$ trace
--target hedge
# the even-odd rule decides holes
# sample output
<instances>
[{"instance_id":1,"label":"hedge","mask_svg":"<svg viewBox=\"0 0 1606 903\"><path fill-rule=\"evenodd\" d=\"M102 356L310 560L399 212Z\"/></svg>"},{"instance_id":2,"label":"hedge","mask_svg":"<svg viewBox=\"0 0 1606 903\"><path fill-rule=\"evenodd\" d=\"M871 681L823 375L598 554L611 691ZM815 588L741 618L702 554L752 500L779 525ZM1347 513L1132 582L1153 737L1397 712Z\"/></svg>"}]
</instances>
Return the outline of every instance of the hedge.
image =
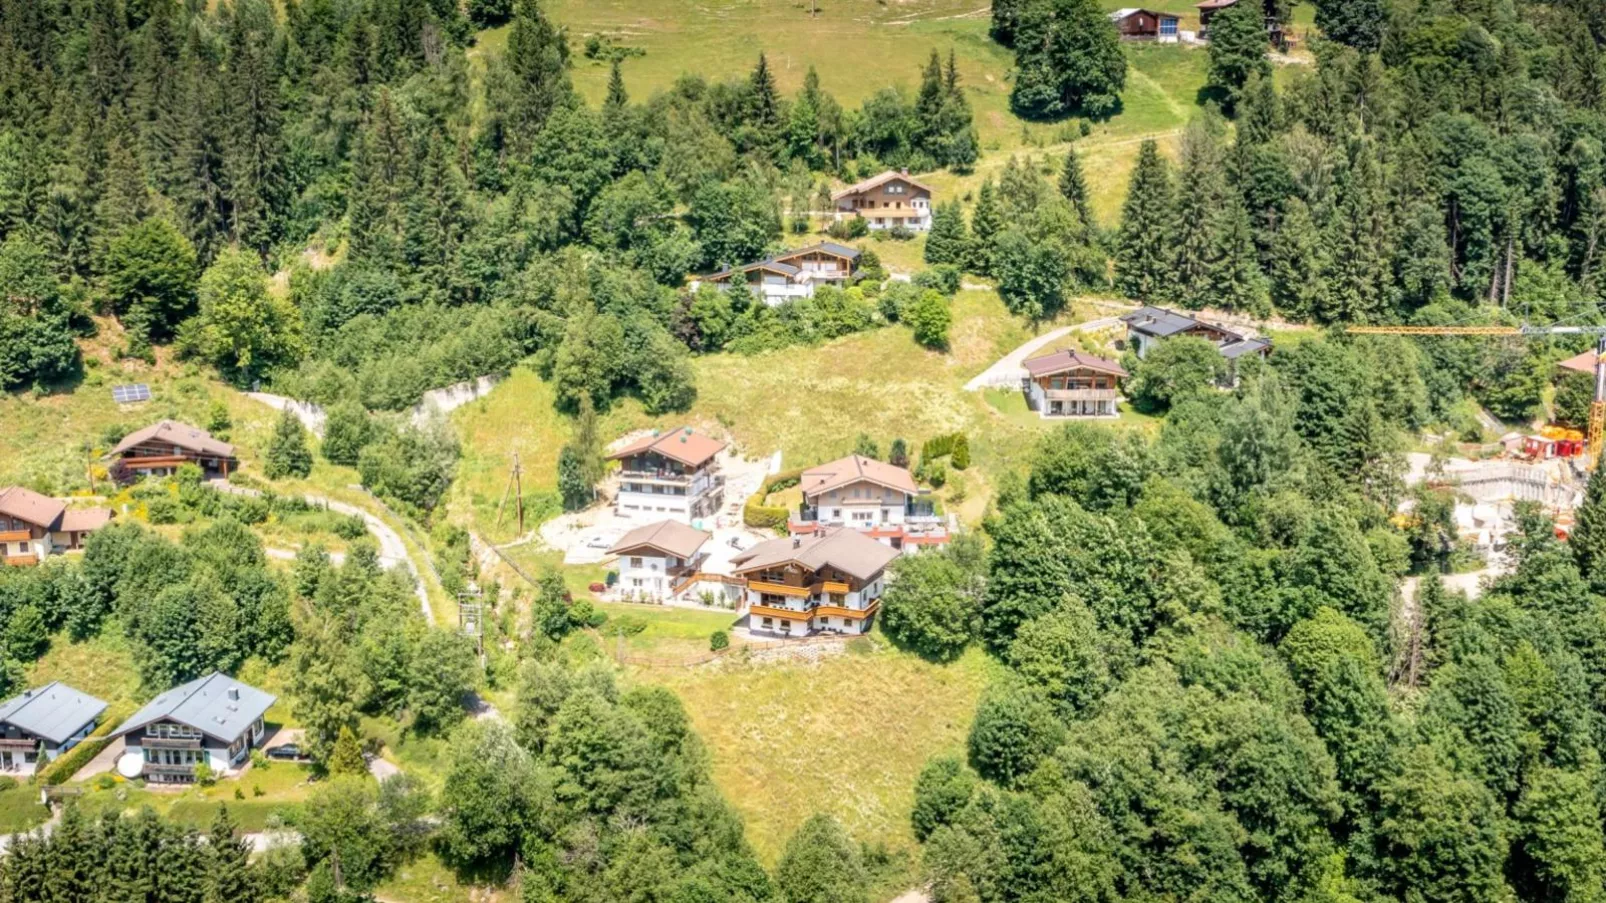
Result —
<instances>
[{"instance_id":1,"label":"hedge","mask_svg":"<svg viewBox=\"0 0 1606 903\"><path fill-rule=\"evenodd\" d=\"M797 485L801 480L802 470L795 470L776 475L762 484L758 490L745 501L743 508L743 521L746 526L757 528L767 528L785 533L789 521L790 510L785 507L763 504L768 495Z\"/></svg>"},{"instance_id":2,"label":"hedge","mask_svg":"<svg viewBox=\"0 0 1606 903\"><path fill-rule=\"evenodd\" d=\"M103 713L101 722L90 736L81 741L69 751L59 756L38 773L36 780L48 787L63 784L104 750L112 741L111 732L124 721L130 713L125 706L111 706Z\"/></svg>"}]
</instances>

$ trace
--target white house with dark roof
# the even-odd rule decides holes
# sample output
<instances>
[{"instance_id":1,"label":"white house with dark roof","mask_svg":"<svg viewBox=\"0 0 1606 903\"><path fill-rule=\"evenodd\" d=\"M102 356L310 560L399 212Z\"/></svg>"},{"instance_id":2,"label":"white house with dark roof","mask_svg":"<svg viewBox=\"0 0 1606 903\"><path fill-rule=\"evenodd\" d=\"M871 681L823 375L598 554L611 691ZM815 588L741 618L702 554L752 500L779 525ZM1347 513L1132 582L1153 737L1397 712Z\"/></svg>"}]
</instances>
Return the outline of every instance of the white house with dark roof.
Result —
<instances>
[{"instance_id":1,"label":"white house with dark roof","mask_svg":"<svg viewBox=\"0 0 1606 903\"><path fill-rule=\"evenodd\" d=\"M60 682L52 682L42 687L29 690L0 704L0 772L11 774L31 774L44 763L71 749L94 731L108 703Z\"/></svg>"},{"instance_id":2,"label":"white house with dark roof","mask_svg":"<svg viewBox=\"0 0 1606 903\"><path fill-rule=\"evenodd\" d=\"M197 764L205 760L214 774L222 775L244 763L250 751L261 743L265 734L264 715L278 699L273 695L217 672L163 692L119 726L112 736L122 736L126 749L116 767L127 778L143 777L154 783L193 783Z\"/></svg>"},{"instance_id":3,"label":"white house with dark roof","mask_svg":"<svg viewBox=\"0 0 1606 903\"><path fill-rule=\"evenodd\" d=\"M1120 318L1127 327L1127 342L1140 359L1161 342L1173 337L1186 335L1203 338L1215 345L1228 364L1220 384L1227 389L1237 384L1239 361L1250 356L1264 357L1270 354L1273 344L1268 340L1164 308L1145 306Z\"/></svg>"},{"instance_id":4,"label":"white house with dark roof","mask_svg":"<svg viewBox=\"0 0 1606 903\"><path fill-rule=\"evenodd\" d=\"M861 634L870 630L884 588L886 567L901 553L857 530L829 527L809 535L784 537L755 545L731 558L736 574L743 579L749 630L790 636L804 636L819 632Z\"/></svg>"},{"instance_id":5,"label":"white house with dark roof","mask_svg":"<svg viewBox=\"0 0 1606 903\"><path fill-rule=\"evenodd\" d=\"M88 535L106 524L112 518L112 510L103 508L69 509L64 502L21 487L0 487L0 560L9 565L33 565L53 554L81 548Z\"/></svg>"},{"instance_id":6,"label":"white house with dark roof","mask_svg":"<svg viewBox=\"0 0 1606 903\"><path fill-rule=\"evenodd\" d=\"M702 550L712 535L680 522L666 519L635 528L624 535L608 551L616 556L619 576L617 587L620 592L636 599L660 601L677 597L698 585L701 566L709 556Z\"/></svg>"},{"instance_id":7,"label":"white house with dark roof","mask_svg":"<svg viewBox=\"0 0 1606 903\"><path fill-rule=\"evenodd\" d=\"M720 472L719 455L728 444L687 427L664 432L654 431L609 454L607 458L620 462L619 487L614 502L616 513L624 517L648 520L674 519L689 524L714 515L723 504L725 479Z\"/></svg>"},{"instance_id":8,"label":"white house with dark roof","mask_svg":"<svg viewBox=\"0 0 1606 903\"><path fill-rule=\"evenodd\" d=\"M804 470L799 481L804 502L788 525L792 535L805 535L830 527L845 527L862 532L894 549L912 551L919 547L946 543L950 537L945 524L930 501L921 501L919 488L907 469L860 455L849 456Z\"/></svg>"}]
</instances>

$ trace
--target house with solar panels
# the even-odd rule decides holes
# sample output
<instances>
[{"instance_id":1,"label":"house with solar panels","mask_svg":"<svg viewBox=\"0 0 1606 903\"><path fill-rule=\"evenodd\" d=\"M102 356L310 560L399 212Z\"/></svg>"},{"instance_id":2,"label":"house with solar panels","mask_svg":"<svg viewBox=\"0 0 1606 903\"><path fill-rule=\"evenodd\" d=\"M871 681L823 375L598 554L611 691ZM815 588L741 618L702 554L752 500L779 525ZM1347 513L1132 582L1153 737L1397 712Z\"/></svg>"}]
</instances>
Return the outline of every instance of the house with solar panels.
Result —
<instances>
[{"instance_id":1,"label":"house with solar panels","mask_svg":"<svg viewBox=\"0 0 1606 903\"><path fill-rule=\"evenodd\" d=\"M163 420L125 436L107 456L135 476L170 476L186 463L197 464L207 476L227 478L239 466L234 446L212 436L205 430L173 420Z\"/></svg>"},{"instance_id":2,"label":"house with solar panels","mask_svg":"<svg viewBox=\"0 0 1606 903\"><path fill-rule=\"evenodd\" d=\"M21 487L2 487L0 491L0 561L12 566L28 566L38 564L46 557L72 550L80 550L89 535L110 521L113 511L105 508L68 508L64 502Z\"/></svg>"},{"instance_id":3,"label":"house with solar panels","mask_svg":"<svg viewBox=\"0 0 1606 903\"><path fill-rule=\"evenodd\" d=\"M60 682L53 682L40 688L27 690L20 695L0 703L0 773L29 776L42 766L75 746L94 731L108 703Z\"/></svg>"},{"instance_id":4,"label":"house with solar panels","mask_svg":"<svg viewBox=\"0 0 1606 903\"><path fill-rule=\"evenodd\" d=\"M205 761L214 775L223 775L245 763L251 749L260 746L265 736L264 715L277 700L274 695L217 672L163 692L117 728L113 735L124 738L125 752L116 765L122 776L158 783L193 783L197 764Z\"/></svg>"}]
</instances>

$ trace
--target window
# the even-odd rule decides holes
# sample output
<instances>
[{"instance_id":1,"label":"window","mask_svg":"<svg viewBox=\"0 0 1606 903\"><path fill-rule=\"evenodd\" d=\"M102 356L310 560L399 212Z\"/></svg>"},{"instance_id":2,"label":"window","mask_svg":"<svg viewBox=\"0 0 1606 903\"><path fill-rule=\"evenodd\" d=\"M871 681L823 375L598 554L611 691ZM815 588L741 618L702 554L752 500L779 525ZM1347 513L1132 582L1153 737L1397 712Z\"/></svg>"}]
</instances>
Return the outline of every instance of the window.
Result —
<instances>
[{"instance_id":1,"label":"window","mask_svg":"<svg viewBox=\"0 0 1606 903\"><path fill-rule=\"evenodd\" d=\"M1166 36L1176 36L1178 28L1178 20L1174 18L1161 18L1159 25L1159 34Z\"/></svg>"},{"instance_id":2,"label":"window","mask_svg":"<svg viewBox=\"0 0 1606 903\"><path fill-rule=\"evenodd\" d=\"M634 568L639 568L643 566L643 558L634 556L630 558L630 566Z\"/></svg>"},{"instance_id":3,"label":"window","mask_svg":"<svg viewBox=\"0 0 1606 903\"><path fill-rule=\"evenodd\" d=\"M768 617L763 618L761 623L763 628L771 628L773 625L773 619Z\"/></svg>"},{"instance_id":4,"label":"window","mask_svg":"<svg viewBox=\"0 0 1606 903\"><path fill-rule=\"evenodd\" d=\"M200 731L192 726L167 722L160 722L147 726L147 736L160 738L183 739L196 739L200 737Z\"/></svg>"},{"instance_id":5,"label":"window","mask_svg":"<svg viewBox=\"0 0 1606 903\"><path fill-rule=\"evenodd\" d=\"M852 513L853 522L862 523L869 523L872 521L874 512L862 512L856 511Z\"/></svg>"}]
</instances>

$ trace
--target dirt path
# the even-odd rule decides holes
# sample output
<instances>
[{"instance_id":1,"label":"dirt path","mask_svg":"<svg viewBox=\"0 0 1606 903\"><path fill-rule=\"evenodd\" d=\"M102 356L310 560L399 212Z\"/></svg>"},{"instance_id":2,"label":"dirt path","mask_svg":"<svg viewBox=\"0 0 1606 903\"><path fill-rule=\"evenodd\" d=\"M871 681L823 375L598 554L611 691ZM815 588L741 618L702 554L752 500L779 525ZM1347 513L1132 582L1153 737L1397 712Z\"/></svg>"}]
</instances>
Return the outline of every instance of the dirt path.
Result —
<instances>
[{"instance_id":1,"label":"dirt path","mask_svg":"<svg viewBox=\"0 0 1606 903\"><path fill-rule=\"evenodd\" d=\"M1030 339L970 380L964 387L966 391L978 391L988 388L1018 388L1026 375L1022 364L1037 352L1058 339L1077 331L1095 331L1114 327L1120 323L1119 317L1113 316L1099 318L1057 328Z\"/></svg>"},{"instance_id":2,"label":"dirt path","mask_svg":"<svg viewBox=\"0 0 1606 903\"><path fill-rule=\"evenodd\" d=\"M435 623L431 604L424 583L422 571L410 555L406 545L397 531L377 516L357 506L309 493L302 496L309 504L326 507L331 511L349 516L359 516L378 544L378 556L380 564L388 568L404 564L414 577L415 589L423 615L429 624ZM260 491L219 481L209 481L204 484L222 492L253 497L260 496Z\"/></svg>"}]
</instances>

